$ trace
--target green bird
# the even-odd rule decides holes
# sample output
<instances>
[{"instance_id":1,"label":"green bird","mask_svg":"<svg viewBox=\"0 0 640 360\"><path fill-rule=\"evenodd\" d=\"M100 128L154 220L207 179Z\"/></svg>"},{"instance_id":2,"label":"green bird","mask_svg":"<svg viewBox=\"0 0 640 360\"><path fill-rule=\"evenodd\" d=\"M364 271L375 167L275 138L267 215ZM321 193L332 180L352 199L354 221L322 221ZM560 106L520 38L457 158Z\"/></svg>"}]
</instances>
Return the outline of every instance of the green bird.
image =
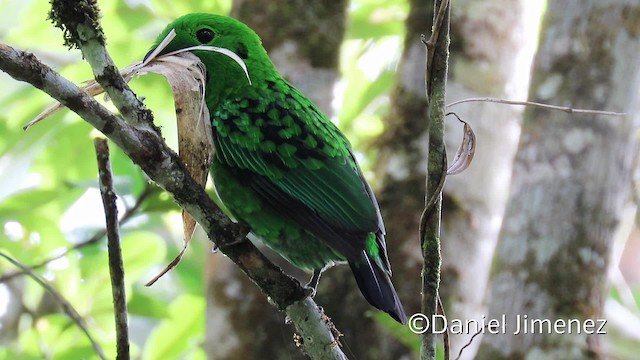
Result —
<instances>
[{"instance_id":1,"label":"green bird","mask_svg":"<svg viewBox=\"0 0 640 360\"><path fill-rule=\"evenodd\" d=\"M311 282L316 284L322 270L335 263L348 262L361 292L370 304L404 324L406 320L405 312L390 279L391 271L386 250L384 225L376 198L363 176L354 156L349 142L336 126L303 94L283 78L272 63L257 34L242 22L222 15L195 13L180 17L169 25L159 36L149 54L154 50L171 30L175 31L175 37L158 55L201 45L214 46L232 51L245 63L250 82L241 66L226 54L201 50L191 50L206 67L205 99L211 118L215 155L211 168L215 189L221 200L235 218L249 225L253 236L299 268L315 272Z\"/></svg>"}]
</instances>

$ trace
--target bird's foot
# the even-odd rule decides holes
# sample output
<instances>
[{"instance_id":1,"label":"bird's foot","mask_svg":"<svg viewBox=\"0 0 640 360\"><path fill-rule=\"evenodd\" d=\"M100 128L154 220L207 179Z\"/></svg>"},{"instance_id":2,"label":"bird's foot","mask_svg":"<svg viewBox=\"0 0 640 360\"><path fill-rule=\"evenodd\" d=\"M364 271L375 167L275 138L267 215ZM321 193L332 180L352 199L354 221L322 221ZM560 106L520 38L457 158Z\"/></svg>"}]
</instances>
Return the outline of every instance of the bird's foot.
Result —
<instances>
[{"instance_id":1,"label":"bird's foot","mask_svg":"<svg viewBox=\"0 0 640 360\"><path fill-rule=\"evenodd\" d=\"M233 246L238 245L242 243L246 240L246 237L242 237L242 238L235 239L231 241L224 241L223 244L225 246ZM218 247L216 243L216 248Z\"/></svg>"},{"instance_id":2,"label":"bird's foot","mask_svg":"<svg viewBox=\"0 0 640 360\"><path fill-rule=\"evenodd\" d=\"M312 298L315 296L319 282L319 280L323 271L323 269L316 269L318 270L314 270L312 277L309 282L305 285L305 288L311 289L311 292L310 297Z\"/></svg>"}]
</instances>

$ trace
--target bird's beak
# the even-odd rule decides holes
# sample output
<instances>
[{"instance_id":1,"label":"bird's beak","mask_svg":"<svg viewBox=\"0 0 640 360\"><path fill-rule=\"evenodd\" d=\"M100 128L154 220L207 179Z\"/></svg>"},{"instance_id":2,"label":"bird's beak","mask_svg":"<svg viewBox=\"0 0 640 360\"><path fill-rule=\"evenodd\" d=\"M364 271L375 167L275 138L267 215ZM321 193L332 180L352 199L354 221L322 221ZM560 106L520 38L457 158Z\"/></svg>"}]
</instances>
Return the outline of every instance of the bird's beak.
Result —
<instances>
[{"instance_id":1,"label":"bird's beak","mask_svg":"<svg viewBox=\"0 0 640 360\"><path fill-rule=\"evenodd\" d=\"M151 48L145 55L142 62L146 62L148 57L154 52L156 48L154 47L155 48Z\"/></svg>"}]
</instances>

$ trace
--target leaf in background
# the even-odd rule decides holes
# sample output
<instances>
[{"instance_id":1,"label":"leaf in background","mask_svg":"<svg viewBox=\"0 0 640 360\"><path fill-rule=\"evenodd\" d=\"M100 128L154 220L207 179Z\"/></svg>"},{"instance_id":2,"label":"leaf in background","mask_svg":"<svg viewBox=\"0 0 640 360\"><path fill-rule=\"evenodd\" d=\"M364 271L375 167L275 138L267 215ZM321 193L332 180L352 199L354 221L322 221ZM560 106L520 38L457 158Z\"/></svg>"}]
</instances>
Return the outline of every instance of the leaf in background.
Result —
<instances>
[{"instance_id":1,"label":"leaf in background","mask_svg":"<svg viewBox=\"0 0 640 360\"><path fill-rule=\"evenodd\" d=\"M346 36L350 39L360 38L365 39L394 35L402 35L404 31L403 21L408 11L408 3L395 2L386 0L366 0L358 3L351 12Z\"/></svg>"},{"instance_id":2,"label":"leaf in background","mask_svg":"<svg viewBox=\"0 0 640 360\"><path fill-rule=\"evenodd\" d=\"M375 100L389 91L393 83L395 74L391 71L384 71L373 81L369 83L366 87L361 84L367 84L367 80L364 74L353 74L358 70L354 70L352 74L353 80L350 88L346 89L345 93L348 93L350 101L344 105L340 113L340 123L346 126L350 126L354 119L362 114L368 106L370 106Z\"/></svg>"},{"instance_id":3,"label":"leaf in background","mask_svg":"<svg viewBox=\"0 0 640 360\"><path fill-rule=\"evenodd\" d=\"M162 213L166 213L173 210L176 210L176 205L171 196L167 193L158 188L158 190L151 193L144 201L141 206L141 213L151 213L155 212Z\"/></svg>"},{"instance_id":4,"label":"leaf in background","mask_svg":"<svg viewBox=\"0 0 640 360\"><path fill-rule=\"evenodd\" d=\"M204 298L192 295L184 294L173 301L169 307L169 317L161 321L160 325L156 327L149 337L145 345L142 359L174 359L181 358L181 355L198 347L204 334L205 303Z\"/></svg>"},{"instance_id":5,"label":"leaf in background","mask_svg":"<svg viewBox=\"0 0 640 360\"><path fill-rule=\"evenodd\" d=\"M148 272L148 269L164 259L167 255L166 248L162 246L164 240L157 234L147 231L131 231L123 234L122 245L123 261L126 267L127 275L127 279L134 279L139 278ZM127 280L127 286L130 286L129 280Z\"/></svg>"},{"instance_id":6,"label":"leaf in background","mask_svg":"<svg viewBox=\"0 0 640 360\"><path fill-rule=\"evenodd\" d=\"M130 315L135 315L158 319L167 318L169 317L169 312L168 308L169 304L167 301L163 301L155 296L151 296L143 292L137 291L134 290L128 301L128 310Z\"/></svg>"}]
</instances>

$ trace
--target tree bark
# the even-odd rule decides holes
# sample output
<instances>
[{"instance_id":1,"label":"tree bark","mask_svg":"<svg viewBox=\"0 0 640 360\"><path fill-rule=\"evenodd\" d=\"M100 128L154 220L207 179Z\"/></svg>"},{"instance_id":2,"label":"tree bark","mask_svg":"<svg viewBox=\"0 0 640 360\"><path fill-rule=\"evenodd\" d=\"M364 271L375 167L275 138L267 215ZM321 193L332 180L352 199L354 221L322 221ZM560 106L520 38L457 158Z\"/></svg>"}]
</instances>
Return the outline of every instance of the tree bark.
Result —
<instances>
[{"instance_id":1,"label":"tree bark","mask_svg":"<svg viewBox=\"0 0 640 360\"><path fill-rule=\"evenodd\" d=\"M505 313L506 329L504 334L484 336L478 355L478 359L563 358L604 358L600 345L603 335L589 335L585 331L561 334L552 329L550 334L542 333L514 335L517 315L531 319L548 319L552 324L559 319L577 319L581 321L601 318L607 291L606 276L614 232L621 218L624 203L627 199L637 148L636 132L640 121L639 107L640 93L640 28L639 23L640 3L622 0L565 0L549 2L544 19L540 47L535 59L530 94L530 100L580 108L626 111L630 114L624 117L570 114L530 107L525 113L522 134L515 161L511 192L497 250L490 300L489 318L499 318Z\"/></svg>"},{"instance_id":2,"label":"tree bark","mask_svg":"<svg viewBox=\"0 0 640 360\"><path fill-rule=\"evenodd\" d=\"M347 3L343 1L329 2L308 2L297 0L277 0L268 2L252 0L235 0L231 16L244 22L258 33L277 68L290 82L316 103L327 116L332 116L331 104L334 83L338 78L338 62L340 45L344 36ZM212 253L207 260L207 315L206 338L204 346L209 358L220 359L301 359L305 358L297 348L292 337L292 326L285 323L284 314L273 311L260 291L233 263L218 255ZM266 248L260 247L262 251L288 273L296 275L303 284L311 277L293 267ZM317 296L318 303L325 306L323 296ZM327 315L333 317L333 308L327 308ZM330 282L327 276L323 276L323 282Z\"/></svg>"},{"instance_id":3,"label":"tree bark","mask_svg":"<svg viewBox=\"0 0 640 360\"><path fill-rule=\"evenodd\" d=\"M440 290L448 317L452 319L481 320L486 311L485 295L494 251L506 204L513 159L517 147L523 108L487 103L472 103L448 109L470 123L477 137L475 157L470 167L464 173L448 177L445 187L445 202L443 206L442 281ZM528 88L528 74L532 59L539 14L529 0L485 0L457 2L454 8L452 23L452 55L450 80L447 97L449 102L471 97L487 96L523 100ZM463 127L455 119L450 119L446 132L449 154L453 154L461 140ZM467 331L451 336L451 352L455 358L463 346L469 342L474 332ZM480 342L477 338L463 353L462 359L472 359Z\"/></svg>"},{"instance_id":4,"label":"tree bark","mask_svg":"<svg viewBox=\"0 0 640 360\"><path fill-rule=\"evenodd\" d=\"M470 124L478 137L475 160L463 174L447 177L442 210L442 267L440 291L449 318L470 319L482 318L483 299L491 261L505 204L513 157L518 139L521 109L493 104L474 103L450 108ZM433 10L433 1L413 0L407 23L407 35L396 86L392 95L391 110L385 121L385 133L377 143L380 150L376 175L383 180L379 198L389 234L389 243L396 248L390 251L395 280L408 315L420 310L420 289L419 282L422 260L419 251L418 226L424 203L424 181L427 165L427 105L424 86L424 47L419 40L419 34L429 34ZM519 80L517 75L528 72L532 55L532 39L523 37L526 16L524 8L527 1L484 0L454 2L451 17L451 52L447 96L448 102L470 97L487 96L523 99L529 82ZM445 133L450 162L462 137L462 127L457 121L449 119ZM473 333L451 336L451 352L454 358ZM472 358L478 343L464 351L464 358Z\"/></svg>"}]
</instances>

